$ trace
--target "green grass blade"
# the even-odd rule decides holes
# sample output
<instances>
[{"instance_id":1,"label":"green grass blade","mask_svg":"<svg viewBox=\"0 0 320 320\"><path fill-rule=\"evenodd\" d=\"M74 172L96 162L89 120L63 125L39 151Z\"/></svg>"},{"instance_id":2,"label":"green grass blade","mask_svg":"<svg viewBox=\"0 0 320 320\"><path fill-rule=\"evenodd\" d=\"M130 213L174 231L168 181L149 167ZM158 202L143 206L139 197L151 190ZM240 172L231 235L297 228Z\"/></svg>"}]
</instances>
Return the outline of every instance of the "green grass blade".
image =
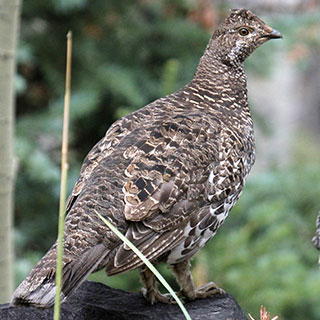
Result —
<instances>
[{"instance_id":1,"label":"green grass blade","mask_svg":"<svg viewBox=\"0 0 320 320\"><path fill-rule=\"evenodd\" d=\"M192 320L189 314L180 300L176 294L164 278L142 253L115 227L95 210L94 209L95 212L104 223L133 251L143 262L153 273L164 287L165 287L175 300L180 308L182 312L187 320Z\"/></svg>"}]
</instances>

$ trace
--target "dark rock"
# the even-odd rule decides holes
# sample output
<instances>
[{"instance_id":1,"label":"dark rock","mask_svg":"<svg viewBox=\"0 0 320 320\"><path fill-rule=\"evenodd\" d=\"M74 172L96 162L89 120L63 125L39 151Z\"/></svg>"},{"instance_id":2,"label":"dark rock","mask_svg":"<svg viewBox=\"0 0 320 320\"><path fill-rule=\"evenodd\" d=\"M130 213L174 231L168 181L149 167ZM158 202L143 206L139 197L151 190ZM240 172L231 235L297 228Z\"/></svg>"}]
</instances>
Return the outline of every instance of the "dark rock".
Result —
<instances>
[{"instance_id":1,"label":"dark rock","mask_svg":"<svg viewBox=\"0 0 320 320\"><path fill-rule=\"evenodd\" d=\"M168 305L160 303L151 306L139 293L133 293L111 288L100 283L85 281L66 302L62 304L61 315L61 320L100 320L104 319L113 320L141 320L162 319L160 320L172 319L177 320L185 318L180 309L177 305ZM233 297L229 295L223 296L218 294L209 298L185 303L185 306L193 320L247 320L247 318ZM34 307L23 306L13 307L8 304L4 304L0 306L0 320L40 320L53 319L53 308L47 309L38 309Z\"/></svg>"}]
</instances>

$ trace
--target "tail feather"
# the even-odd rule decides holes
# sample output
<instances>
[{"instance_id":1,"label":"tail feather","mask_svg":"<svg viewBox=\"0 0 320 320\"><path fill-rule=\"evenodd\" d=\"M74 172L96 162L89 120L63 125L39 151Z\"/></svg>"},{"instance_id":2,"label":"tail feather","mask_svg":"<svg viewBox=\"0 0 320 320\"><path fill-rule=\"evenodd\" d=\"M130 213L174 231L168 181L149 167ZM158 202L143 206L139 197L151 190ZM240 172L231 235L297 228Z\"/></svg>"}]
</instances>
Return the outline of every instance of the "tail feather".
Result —
<instances>
[{"instance_id":1,"label":"tail feather","mask_svg":"<svg viewBox=\"0 0 320 320\"><path fill-rule=\"evenodd\" d=\"M11 305L31 305L42 308L50 307L54 304L56 291L55 277L56 273L56 245L54 245L32 270L26 278L15 291L12 296L10 302ZM62 282L61 301L63 302L86 278L93 270L95 270L102 260L106 259L109 251L103 244L97 244L83 253L80 257L64 257L63 262L63 271Z\"/></svg>"}]
</instances>

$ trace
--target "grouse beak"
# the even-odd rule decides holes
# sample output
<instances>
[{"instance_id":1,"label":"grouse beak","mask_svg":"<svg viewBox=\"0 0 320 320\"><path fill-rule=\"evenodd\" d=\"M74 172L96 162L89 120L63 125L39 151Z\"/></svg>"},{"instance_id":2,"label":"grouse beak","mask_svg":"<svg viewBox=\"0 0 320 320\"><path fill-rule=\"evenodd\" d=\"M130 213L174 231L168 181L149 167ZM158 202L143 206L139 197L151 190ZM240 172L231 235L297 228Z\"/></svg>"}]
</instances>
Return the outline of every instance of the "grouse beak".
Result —
<instances>
[{"instance_id":1,"label":"grouse beak","mask_svg":"<svg viewBox=\"0 0 320 320\"><path fill-rule=\"evenodd\" d=\"M270 38L270 39L274 39L283 38L282 34L277 30L276 29L272 29L271 33L268 34L270 35L266 36Z\"/></svg>"},{"instance_id":2,"label":"grouse beak","mask_svg":"<svg viewBox=\"0 0 320 320\"><path fill-rule=\"evenodd\" d=\"M267 39L266 40L282 38L282 34L277 30L270 27L267 27L265 31L267 31L267 33L263 35L262 39L263 38Z\"/></svg>"}]
</instances>

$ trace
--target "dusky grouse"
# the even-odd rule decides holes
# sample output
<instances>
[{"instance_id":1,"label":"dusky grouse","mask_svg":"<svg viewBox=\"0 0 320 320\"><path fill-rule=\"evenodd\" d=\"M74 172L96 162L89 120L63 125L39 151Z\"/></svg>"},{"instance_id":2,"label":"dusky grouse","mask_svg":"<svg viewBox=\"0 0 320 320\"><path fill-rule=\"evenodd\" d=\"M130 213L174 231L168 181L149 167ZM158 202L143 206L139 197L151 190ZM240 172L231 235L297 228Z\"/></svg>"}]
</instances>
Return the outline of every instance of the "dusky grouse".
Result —
<instances>
[{"instance_id":1,"label":"dusky grouse","mask_svg":"<svg viewBox=\"0 0 320 320\"><path fill-rule=\"evenodd\" d=\"M270 39L281 38L281 34L267 25L248 9L234 9L214 33L200 61L193 79L186 86L174 93L159 99L115 122L89 153L84 161L79 177L68 200L64 236L64 246L62 300L66 299L90 273L105 267L107 275L113 275L133 269L140 268L141 279L144 286L143 293L152 303L157 301L170 302L171 298L159 292L154 277L137 256L100 220L95 211L99 212L121 231L150 260L155 264L162 261L169 264L180 285L182 295L189 299L204 298L222 290L211 282L199 288L195 288L189 268L189 261L215 234L240 196L247 176L255 160L253 125L247 98L247 83L243 65L244 60L259 46ZM40 307L49 307L53 305L55 292L56 244L55 243L15 291L11 299L11 304L28 304Z\"/></svg>"}]
</instances>

